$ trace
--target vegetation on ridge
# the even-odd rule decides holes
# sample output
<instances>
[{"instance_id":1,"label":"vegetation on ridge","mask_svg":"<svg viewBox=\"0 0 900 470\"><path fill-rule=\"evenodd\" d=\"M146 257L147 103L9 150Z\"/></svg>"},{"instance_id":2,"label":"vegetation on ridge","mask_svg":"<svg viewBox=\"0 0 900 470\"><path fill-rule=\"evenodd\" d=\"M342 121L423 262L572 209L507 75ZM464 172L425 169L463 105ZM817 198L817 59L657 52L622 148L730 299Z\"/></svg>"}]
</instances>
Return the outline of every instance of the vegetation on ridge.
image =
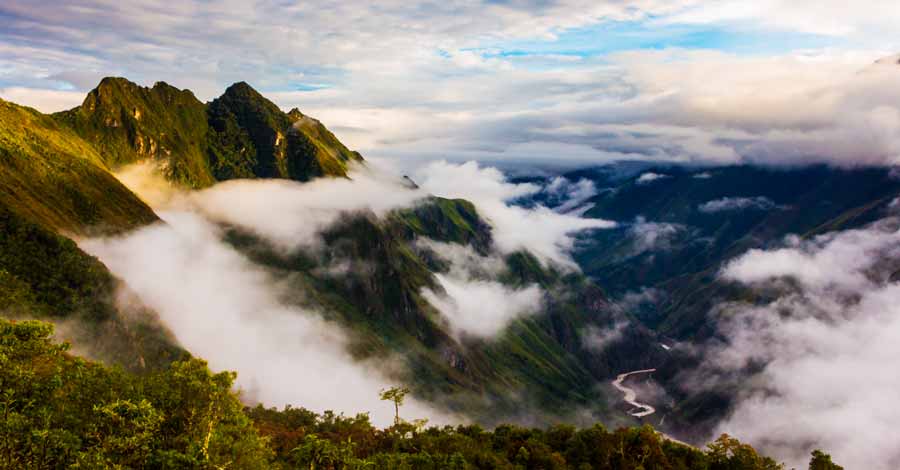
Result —
<instances>
[{"instance_id":1,"label":"vegetation on ridge","mask_svg":"<svg viewBox=\"0 0 900 470\"><path fill-rule=\"evenodd\" d=\"M329 412L320 415L302 408L268 409L261 406L245 410L231 387L236 375L228 372L212 374L203 361L195 359L174 363L167 369L147 375L134 375L67 354L67 346L53 343L51 324L0 320L0 468L262 469L510 469L623 469L772 470L784 468L771 459L760 455L751 447L725 435L703 451L665 440L649 426L611 431L599 424L583 429L560 425L543 430L504 425L490 431L471 425L426 428L400 420L387 430L373 427L364 413L351 418ZM828 455L816 451L810 468L817 470L839 470Z\"/></svg>"},{"instance_id":2,"label":"vegetation on ridge","mask_svg":"<svg viewBox=\"0 0 900 470\"><path fill-rule=\"evenodd\" d=\"M188 90L181 90L160 81L150 88L140 86L125 79L109 77L102 80L98 87L90 92L81 106L53 116L96 147L105 164L113 168L145 160L155 161L169 180L193 188L207 187L219 181L237 178L287 178L303 181L320 176L346 176L349 162L363 161L358 153L350 151L317 121L295 110L285 113L247 84L242 81L229 87L222 96L207 104L202 103Z\"/></svg>"}]
</instances>

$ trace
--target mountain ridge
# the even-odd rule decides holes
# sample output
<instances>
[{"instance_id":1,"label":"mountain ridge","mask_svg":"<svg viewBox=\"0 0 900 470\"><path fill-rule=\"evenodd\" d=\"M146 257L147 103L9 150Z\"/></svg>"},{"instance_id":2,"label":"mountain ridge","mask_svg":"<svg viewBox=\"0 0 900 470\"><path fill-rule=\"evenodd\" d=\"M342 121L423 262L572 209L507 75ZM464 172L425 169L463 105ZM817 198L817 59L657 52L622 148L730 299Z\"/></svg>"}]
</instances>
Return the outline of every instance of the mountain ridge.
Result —
<instances>
[{"instance_id":1,"label":"mountain ridge","mask_svg":"<svg viewBox=\"0 0 900 470\"><path fill-rule=\"evenodd\" d=\"M348 149L317 121L307 123L307 117L299 112L285 113L245 82L238 82L228 87L221 96L204 104L189 90L176 88L164 82L157 82L151 87L144 87L121 77L105 77L86 97L81 106L50 115L97 148L107 166L114 169L129 164L148 160L157 163L166 178L178 184L193 188L209 187L216 182L235 178L274 177L305 181L318 176L346 177L349 164L364 162L361 155Z\"/></svg>"}]
</instances>

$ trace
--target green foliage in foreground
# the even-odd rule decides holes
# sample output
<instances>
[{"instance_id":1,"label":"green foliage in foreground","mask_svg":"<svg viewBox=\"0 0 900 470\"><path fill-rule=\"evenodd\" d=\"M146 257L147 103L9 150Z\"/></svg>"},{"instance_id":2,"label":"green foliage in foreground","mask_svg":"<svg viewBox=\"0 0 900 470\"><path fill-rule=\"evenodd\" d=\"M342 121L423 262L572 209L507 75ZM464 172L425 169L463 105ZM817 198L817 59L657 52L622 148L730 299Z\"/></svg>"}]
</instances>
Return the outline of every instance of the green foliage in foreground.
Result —
<instances>
[{"instance_id":1,"label":"green foliage in foreground","mask_svg":"<svg viewBox=\"0 0 900 470\"><path fill-rule=\"evenodd\" d=\"M648 469L764 470L784 468L772 459L759 455L753 448L726 435L722 436L705 451L667 440L649 426L611 431L599 424L583 429L561 424L544 430L502 425L490 431L474 425L423 428L419 425L403 422L383 430L375 429L364 414L351 418L327 412L321 415L303 409L287 408L281 411L259 407L247 410L263 434L268 436L276 453L276 462L284 468L319 469L513 469Z\"/></svg>"},{"instance_id":2,"label":"green foliage in foreground","mask_svg":"<svg viewBox=\"0 0 900 470\"><path fill-rule=\"evenodd\" d=\"M424 428L424 424L399 421L387 430L373 427L365 413L351 418L329 412L320 415L302 408L268 409L261 406L245 410L231 387L236 375L228 372L212 374L202 360L175 362L167 370L144 375L131 374L68 355L66 345L52 343L52 325L36 321L14 322L0 319L0 469L112 468L169 469L400 469L652 469L761 470L784 468L771 459L758 455L753 448L725 435L703 451L664 439L649 426L609 431L600 424L581 430L565 425L542 430L503 425L490 432L474 425ZM840 470L826 454L816 451L810 467L819 470Z\"/></svg>"},{"instance_id":3,"label":"green foliage in foreground","mask_svg":"<svg viewBox=\"0 0 900 470\"><path fill-rule=\"evenodd\" d=\"M14 322L0 319L0 469L113 468L229 468L244 469L269 468L270 451L245 414L238 398L231 390L234 373L212 374L201 359L173 363L167 370L145 375L135 375L70 356L65 345L54 344L51 340L52 325L36 321Z\"/></svg>"}]
</instances>

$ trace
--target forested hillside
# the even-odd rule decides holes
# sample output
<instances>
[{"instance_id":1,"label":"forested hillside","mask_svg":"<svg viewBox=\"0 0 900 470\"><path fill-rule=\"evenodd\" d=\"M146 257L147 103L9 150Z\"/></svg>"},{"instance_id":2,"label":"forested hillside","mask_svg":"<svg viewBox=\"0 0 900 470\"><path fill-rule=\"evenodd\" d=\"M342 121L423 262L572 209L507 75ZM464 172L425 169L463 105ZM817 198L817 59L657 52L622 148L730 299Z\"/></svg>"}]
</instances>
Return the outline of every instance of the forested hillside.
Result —
<instances>
[{"instance_id":1,"label":"forested hillside","mask_svg":"<svg viewBox=\"0 0 900 470\"><path fill-rule=\"evenodd\" d=\"M581 469L585 468L648 469L766 470L781 468L776 462L755 452L753 448L724 435L703 451L664 439L650 427L610 430L598 425L580 430L570 426L557 426L543 430L501 425L490 432L477 426L433 427L398 417L394 427L375 429L364 414L352 417L327 413L320 415L297 407L281 411L259 407L245 410L231 386L235 375L227 372L212 374L201 359L176 362L164 370L137 376L70 355L66 346L51 341L52 327L47 323L0 321L0 382L3 386L0 425L0 468L116 468L365 469ZM817 470L839 470L827 455L815 452L809 468Z\"/></svg>"}]
</instances>

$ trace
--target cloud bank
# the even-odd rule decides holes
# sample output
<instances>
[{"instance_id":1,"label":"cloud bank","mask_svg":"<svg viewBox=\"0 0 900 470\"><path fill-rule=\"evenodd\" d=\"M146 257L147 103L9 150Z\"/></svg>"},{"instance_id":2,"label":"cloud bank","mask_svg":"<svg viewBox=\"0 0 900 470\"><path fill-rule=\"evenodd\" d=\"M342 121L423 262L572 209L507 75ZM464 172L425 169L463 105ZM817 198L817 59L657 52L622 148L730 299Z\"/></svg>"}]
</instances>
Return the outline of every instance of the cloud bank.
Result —
<instances>
[{"instance_id":1,"label":"cloud bank","mask_svg":"<svg viewBox=\"0 0 900 470\"><path fill-rule=\"evenodd\" d=\"M79 246L103 261L115 274L125 280L144 303L155 310L175 334L179 342L194 354L206 358L214 370L234 370L238 372L237 384L248 398L272 406L295 405L318 411L332 410L352 415L367 409L374 423L388 426L393 420L393 408L379 399L378 391L395 383L391 376L402 371L402 363L380 360L378 365L357 362L346 352L349 339L338 326L325 321L318 313L282 303L279 299L287 288L222 241L218 228L195 212L172 211L159 213L165 223L145 228L121 238L82 240ZM407 417L425 417L437 422L458 421L413 399L404 407Z\"/></svg>"},{"instance_id":2,"label":"cloud bank","mask_svg":"<svg viewBox=\"0 0 900 470\"><path fill-rule=\"evenodd\" d=\"M740 381L742 392L732 413L717 429L758 445L762 451L779 457L791 465L802 466L813 448L825 449L847 468L892 469L900 465L900 446L893 432L900 413L895 404L900 378L893 370L900 353L900 285L896 280L900 267L900 221L891 217L864 229L839 232L804 241L788 238L786 247L767 251L755 249L727 264L721 275L727 280L773 289L778 293L772 301L758 305L734 304L720 306L719 331L727 340L708 356L705 381L718 374L746 370L748 366L763 365L760 372Z\"/></svg>"},{"instance_id":3,"label":"cloud bank","mask_svg":"<svg viewBox=\"0 0 900 470\"><path fill-rule=\"evenodd\" d=\"M644 216L638 216L628 229L628 233L633 238L633 250L637 253L641 253L649 251L663 251L671 249L673 240L687 229L684 225L680 224L647 221Z\"/></svg>"}]
</instances>

